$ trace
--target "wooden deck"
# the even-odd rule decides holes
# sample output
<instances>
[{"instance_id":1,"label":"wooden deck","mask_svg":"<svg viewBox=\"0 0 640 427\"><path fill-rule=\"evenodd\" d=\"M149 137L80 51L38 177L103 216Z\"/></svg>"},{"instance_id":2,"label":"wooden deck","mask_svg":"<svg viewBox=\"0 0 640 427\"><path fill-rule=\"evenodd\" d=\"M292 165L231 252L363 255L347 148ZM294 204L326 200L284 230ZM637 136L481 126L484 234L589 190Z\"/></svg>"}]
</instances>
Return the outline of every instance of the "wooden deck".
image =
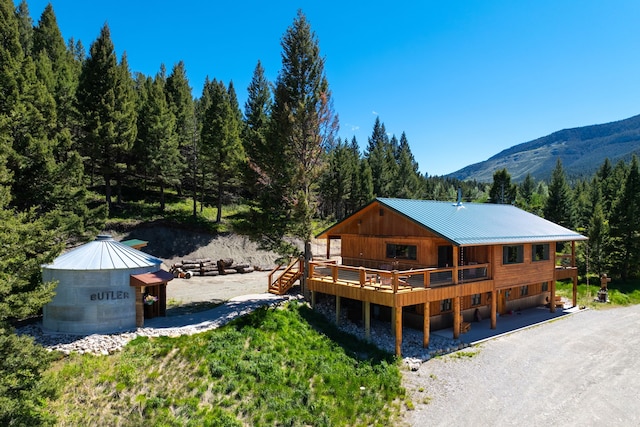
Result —
<instances>
[{"instance_id":1,"label":"wooden deck","mask_svg":"<svg viewBox=\"0 0 640 427\"><path fill-rule=\"evenodd\" d=\"M429 338L429 307L431 302L449 299L453 300L454 338L458 338L463 328L461 304L462 298L472 295L487 293L491 294L491 327L496 328L498 290L496 284L489 276L490 264L476 264L443 268L428 268L390 271L370 268L341 265L326 261L312 261L307 276L307 285L312 294L312 304L315 305L315 296L317 292L336 296L336 320L339 320L340 298L347 298L363 302L365 317L365 335L369 337L370 311L370 304L374 304L391 307L396 341L396 354L401 356L402 328L402 307L417 305L421 306L424 319L423 329L424 337L424 347L428 346ZM574 279L574 306L576 301L577 268L560 266L555 269L554 280ZM555 300L555 281L549 288L551 301ZM555 305L551 304L550 310L555 312Z\"/></svg>"}]
</instances>

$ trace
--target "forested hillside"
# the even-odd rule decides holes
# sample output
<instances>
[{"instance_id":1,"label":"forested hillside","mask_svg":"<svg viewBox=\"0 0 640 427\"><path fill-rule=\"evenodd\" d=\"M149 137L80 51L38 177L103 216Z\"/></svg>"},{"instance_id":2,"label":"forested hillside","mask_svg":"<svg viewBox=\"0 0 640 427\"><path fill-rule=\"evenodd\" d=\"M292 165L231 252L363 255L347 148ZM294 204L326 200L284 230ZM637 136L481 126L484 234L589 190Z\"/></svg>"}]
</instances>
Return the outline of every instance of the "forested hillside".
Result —
<instances>
[{"instance_id":1,"label":"forested hillside","mask_svg":"<svg viewBox=\"0 0 640 427\"><path fill-rule=\"evenodd\" d=\"M607 157L614 163L620 160L629 161L632 155L640 153L640 115L626 119L609 123L562 130L532 141L516 145L497 154L485 161L470 165L447 176L463 180L472 179L483 182L489 182L494 171L505 168L509 170L515 181L522 181L528 173L537 179L549 179L557 159L561 160L569 177L587 177L592 175Z\"/></svg>"}]
</instances>

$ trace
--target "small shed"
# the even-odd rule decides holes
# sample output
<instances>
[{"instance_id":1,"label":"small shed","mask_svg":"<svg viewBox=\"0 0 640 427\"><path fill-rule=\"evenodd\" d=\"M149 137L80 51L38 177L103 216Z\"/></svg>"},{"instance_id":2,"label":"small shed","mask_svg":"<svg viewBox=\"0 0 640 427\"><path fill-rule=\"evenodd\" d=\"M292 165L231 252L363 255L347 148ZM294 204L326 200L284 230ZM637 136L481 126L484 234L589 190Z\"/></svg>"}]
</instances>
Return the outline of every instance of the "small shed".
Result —
<instances>
[{"instance_id":1,"label":"small shed","mask_svg":"<svg viewBox=\"0 0 640 427\"><path fill-rule=\"evenodd\" d=\"M139 286L133 277L148 274L156 274L151 302L158 305L158 309L152 310L153 314L160 315L159 307L166 305L166 294L163 287L174 277L160 269L162 260L114 240L110 235L99 235L95 240L72 250L56 258L52 264L43 266L43 281L57 281L56 293L52 301L43 308L43 329L49 331L76 334L111 333L143 326L144 312L144 297L150 294L145 286ZM160 278L163 282L157 283Z\"/></svg>"}]
</instances>

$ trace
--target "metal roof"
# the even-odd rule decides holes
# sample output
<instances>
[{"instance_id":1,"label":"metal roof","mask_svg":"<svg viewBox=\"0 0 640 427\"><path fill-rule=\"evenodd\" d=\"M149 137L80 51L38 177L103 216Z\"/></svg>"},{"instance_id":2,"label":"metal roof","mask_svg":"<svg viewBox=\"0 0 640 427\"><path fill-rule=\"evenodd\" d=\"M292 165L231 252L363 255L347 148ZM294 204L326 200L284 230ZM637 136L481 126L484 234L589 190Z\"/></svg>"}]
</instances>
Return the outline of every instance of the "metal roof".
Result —
<instances>
[{"instance_id":1,"label":"metal roof","mask_svg":"<svg viewBox=\"0 0 640 427\"><path fill-rule=\"evenodd\" d=\"M43 266L44 268L62 270L99 270L130 269L144 267L159 266L162 262L162 260L116 241L109 235L99 235L95 240L72 250L56 258L52 264Z\"/></svg>"},{"instance_id":2,"label":"metal roof","mask_svg":"<svg viewBox=\"0 0 640 427\"><path fill-rule=\"evenodd\" d=\"M423 226L446 239L459 246L532 242L570 241L587 240L587 238L573 231L540 217L510 205L499 204L457 203L419 200L384 198L376 198L378 202Z\"/></svg>"}]
</instances>

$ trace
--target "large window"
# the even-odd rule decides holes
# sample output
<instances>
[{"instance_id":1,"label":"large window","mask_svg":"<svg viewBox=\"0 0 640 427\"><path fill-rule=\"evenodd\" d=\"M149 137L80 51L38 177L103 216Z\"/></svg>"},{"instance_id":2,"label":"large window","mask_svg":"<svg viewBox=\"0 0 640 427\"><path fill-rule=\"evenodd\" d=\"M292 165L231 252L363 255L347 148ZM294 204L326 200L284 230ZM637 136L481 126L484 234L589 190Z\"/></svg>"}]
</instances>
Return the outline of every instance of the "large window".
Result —
<instances>
[{"instance_id":1,"label":"large window","mask_svg":"<svg viewBox=\"0 0 640 427\"><path fill-rule=\"evenodd\" d=\"M482 299L482 294L473 294L471 300L472 306L474 306L481 305Z\"/></svg>"},{"instance_id":2,"label":"large window","mask_svg":"<svg viewBox=\"0 0 640 427\"><path fill-rule=\"evenodd\" d=\"M532 245L532 259L534 262L537 261L544 261L549 260L549 244L536 244Z\"/></svg>"},{"instance_id":3,"label":"large window","mask_svg":"<svg viewBox=\"0 0 640 427\"><path fill-rule=\"evenodd\" d=\"M452 299L444 299L446 300L441 300L440 305L440 311L443 312L451 311L452 309Z\"/></svg>"},{"instance_id":4,"label":"large window","mask_svg":"<svg viewBox=\"0 0 640 427\"><path fill-rule=\"evenodd\" d=\"M523 245L511 245L507 246L503 246L503 264L512 264L523 263Z\"/></svg>"},{"instance_id":5,"label":"large window","mask_svg":"<svg viewBox=\"0 0 640 427\"><path fill-rule=\"evenodd\" d=\"M413 245L394 244L388 243L386 246L386 257L395 259L416 260L417 258L417 246Z\"/></svg>"}]
</instances>

